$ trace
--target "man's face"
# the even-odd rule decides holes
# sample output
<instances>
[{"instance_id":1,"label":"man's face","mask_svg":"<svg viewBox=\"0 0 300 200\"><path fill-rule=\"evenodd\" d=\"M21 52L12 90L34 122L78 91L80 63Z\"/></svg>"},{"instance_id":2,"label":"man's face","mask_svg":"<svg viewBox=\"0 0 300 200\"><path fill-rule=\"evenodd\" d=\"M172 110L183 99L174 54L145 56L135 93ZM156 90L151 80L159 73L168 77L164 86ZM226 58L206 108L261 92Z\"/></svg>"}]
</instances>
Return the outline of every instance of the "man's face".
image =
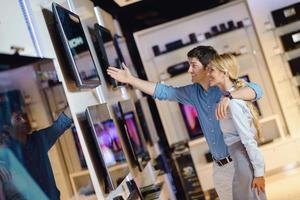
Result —
<instances>
[{"instance_id":1,"label":"man's face","mask_svg":"<svg viewBox=\"0 0 300 200\"><path fill-rule=\"evenodd\" d=\"M23 113L24 114L20 114L14 113L12 115L11 122L14 129L17 133L18 134L29 134L31 130L30 124L29 124L27 115Z\"/></svg>"},{"instance_id":2,"label":"man's face","mask_svg":"<svg viewBox=\"0 0 300 200\"><path fill-rule=\"evenodd\" d=\"M193 57L189 57L188 60L189 64L189 68L188 72L191 74L192 82L194 83L198 83L205 78L206 78L207 73L202 64L198 59L198 58Z\"/></svg>"}]
</instances>

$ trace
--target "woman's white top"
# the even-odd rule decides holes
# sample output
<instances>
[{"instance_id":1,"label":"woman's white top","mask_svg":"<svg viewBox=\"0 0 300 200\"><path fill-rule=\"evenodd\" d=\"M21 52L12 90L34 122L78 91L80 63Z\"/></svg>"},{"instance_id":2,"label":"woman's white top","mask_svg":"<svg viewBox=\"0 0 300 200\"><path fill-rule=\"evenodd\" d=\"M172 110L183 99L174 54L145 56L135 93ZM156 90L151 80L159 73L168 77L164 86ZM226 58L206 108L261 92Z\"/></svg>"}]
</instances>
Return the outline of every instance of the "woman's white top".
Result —
<instances>
[{"instance_id":1,"label":"woman's white top","mask_svg":"<svg viewBox=\"0 0 300 200\"><path fill-rule=\"evenodd\" d=\"M254 169L254 173L255 177L262 176L264 175L265 168L263 156L258 147L257 142L255 139L256 134L256 130L253 123L251 114L250 110L247 106L245 101L236 99L231 99L229 105L229 109L227 115L225 119L220 120L220 125L226 145L230 146L231 145L239 141L240 141L244 144L252 165Z\"/></svg>"}]
</instances>

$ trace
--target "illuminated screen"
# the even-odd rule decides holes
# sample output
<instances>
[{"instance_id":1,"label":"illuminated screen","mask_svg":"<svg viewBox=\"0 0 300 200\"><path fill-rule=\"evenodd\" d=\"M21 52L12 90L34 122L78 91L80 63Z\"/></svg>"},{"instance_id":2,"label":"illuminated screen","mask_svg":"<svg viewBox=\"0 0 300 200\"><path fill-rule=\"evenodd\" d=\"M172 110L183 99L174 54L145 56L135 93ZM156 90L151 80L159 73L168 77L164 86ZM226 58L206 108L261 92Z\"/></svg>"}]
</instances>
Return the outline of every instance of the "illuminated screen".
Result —
<instances>
[{"instance_id":1,"label":"illuminated screen","mask_svg":"<svg viewBox=\"0 0 300 200\"><path fill-rule=\"evenodd\" d=\"M138 155L143 154L143 145L138 131L137 124L135 119L134 114L133 112L129 112L124 115L124 117L125 121L127 130L129 135L130 141L134 150L137 156Z\"/></svg>"},{"instance_id":2,"label":"illuminated screen","mask_svg":"<svg viewBox=\"0 0 300 200\"><path fill-rule=\"evenodd\" d=\"M119 162L125 162L125 156L123 152L120 140L117 131L116 127L112 119L102 122L98 123L94 123L94 127L96 134L97 142L102 154L103 159L107 167L113 165L117 164Z\"/></svg>"},{"instance_id":3,"label":"illuminated screen","mask_svg":"<svg viewBox=\"0 0 300 200\"><path fill-rule=\"evenodd\" d=\"M200 125L198 118L196 109L193 106L184 104L180 104L181 111L183 115L186 126L188 130L189 135L191 139L198 137L203 135L203 132Z\"/></svg>"},{"instance_id":4,"label":"illuminated screen","mask_svg":"<svg viewBox=\"0 0 300 200\"><path fill-rule=\"evenodd\" d=\"M53 4L53 9L57 23L57 26L66 51L69 59L69 61L77 81L80 86L85 85L91 85L96 84L94 85L100 84L100 80L92 57L85 35L84 31L81 24L79 17L75 14L58 5L59 4Z\"/></svg>"}]
</instances>

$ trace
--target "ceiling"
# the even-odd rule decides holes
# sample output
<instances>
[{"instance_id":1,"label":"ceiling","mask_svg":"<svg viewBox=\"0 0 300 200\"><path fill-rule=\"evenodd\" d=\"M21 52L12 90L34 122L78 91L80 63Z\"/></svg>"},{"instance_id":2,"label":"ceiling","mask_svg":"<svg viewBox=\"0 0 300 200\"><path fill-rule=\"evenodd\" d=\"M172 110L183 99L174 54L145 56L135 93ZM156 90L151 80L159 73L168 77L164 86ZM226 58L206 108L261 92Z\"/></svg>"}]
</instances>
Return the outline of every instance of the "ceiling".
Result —
<instances>
[{"instance_id":1,"label":"ceiling","mask_svg":"<svg viewBox=\"0 0 300 200\"><path fill-rule=\"evenodd\" d=\"M143 0L139 1L135 0L91 0L95 6L98 6L112 15L119 23L122 30L123 35L126 39L127 46L138 75L141 78L147 80L147 78L133 35L133 33L144 29L164 23L173 20L187 16L198 12L206 10L228 2L234 0ZM121 6L117 2L121 3L119 1L127 2L127 5Z\"/></svg>"},{"instance_id":2,"label":"ceiling","mask_svg":"<svg viewBox=\"0 0 300 200\"><path fill-rule=\"evenodd\" d=\"M133 32L140 30L163 23L169 21L183 17L188 15L215 7L224 3L228 2L230 0L141 0L143 1L137 0L90 0L96 5L110 13L114 18L118 19L123 29L126 23L126 29L129 29Z\"/></svg>"}]
</instances>

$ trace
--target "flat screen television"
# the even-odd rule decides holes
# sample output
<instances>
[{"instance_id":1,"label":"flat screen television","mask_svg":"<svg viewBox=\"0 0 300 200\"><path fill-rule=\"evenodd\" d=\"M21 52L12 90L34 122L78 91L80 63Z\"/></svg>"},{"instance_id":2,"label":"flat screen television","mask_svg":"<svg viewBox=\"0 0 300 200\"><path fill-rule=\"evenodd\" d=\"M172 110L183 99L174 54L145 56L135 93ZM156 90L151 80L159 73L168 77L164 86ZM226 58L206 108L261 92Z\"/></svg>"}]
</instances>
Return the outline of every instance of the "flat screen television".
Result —
<instances>
[{"instance_id":1,"label":"flat screen television","mask_svg":"<svg viewBox=\"0 0 300 200\"><path fill-rule=\"evenodd\" d=\"M139 157L144 154L144 150L143 145L140 134L138 130L138 127L137 122L135 118L135 116L133 112L128 112L124 114L124 119L126 128L129 136L130 142L132 146L137 157Z\"/></svg>"},{"instance_id":2,"label":"flat screen television","mask_svg":"<svg viewBox=\"0 0 300 200\"><path fill-rule=\"evenodd\" d=\"M146 118L145 114L143 110L141 101L139 99L135 104L136 109L137 113L137 115L139 119L143 133L144 133L144 137L147 143L148 142L152 147L153 143L150 133L149 128L147 122L148 122Z\"/></svg>"},{"instance_id":3,"label":"flat screen television","mask_svg":"<svg viewBox=\"0 0 300 200\"><path fill-rule=\"evenodd\" d=\"M105 109L106 105L105 106L98 105L93 106L89 106L86 110L86 116L92 131L93 140L96 146L99 157L104 168L106 172L107 177L103 177L108 180L109 188L110 190L114 190L122 180L129 174L129 170L124 152L121 143L120 139L118 135L117 127L116 127L114 122L111 118L103 117L104 113L103 109ZM112 174L116 169L121 170L117 177L112 175ZM106 109L107 113L109 113L108 109Z\"/></svg>"},{"instance_id":4,"label":"flat screen television","mask_svg":"<svg viewBox=\"0 0 300 200\"><path fill-rule=\"evenodd\" d=\"M179 104L184 120L190 138L193 139L203 136L203 132L200 124L199 121L196 109L193 106L185 104Z\"/></svg>"},{"instance_id":5,"label":"flat screen television","mask_svg":"<svg viewBox=\"0 0 300 200\"><path fill-rule=\"evenodd\" d=\"M64 50L67 56L68 65L70 66L73 76L78 87L95 87L101 84L101 82L90 51L88 44L79 16L78 16L70 11L55 3L52 3L52 9L54 16L55 21L61 42L62 40Z\"/></svg>"},{"instance_id":6,"label":"flat screen television","mask_svg":"<svg viewBox=\"0 0 300 200\"><path fill-rule=\"evenodd\" d=\"M300 48L300 28L299 30L291 32L281 36L281 40L284 50L287 51L293 50L299 48Z\"/></svg>"},{"instance_id":7,"label":"flat screen television","mask_svg":"<svg viewBox=\"0 0 300 200\"><path fill-rule=\"evenodd\" d=\"M291 71L293 76L299 76L300 74L300 57L299 57L292 59L288 61Z\"/></svg>"},{"instance_id":8,"label":"flat screen television","mask_svg":"<svg viewBox=\"0 0 300 200\"><path fill-rule=\"evenodd\" d=\"M143 140L141 136L141 135L138 123L135 117L135 112L132 110L125 112L123 112L122 107L120 102L113 108L115 109L115 113L118 119L120 128L122 131L124 141L129 149L128 149L134 165L136 165L139 169L141 171L146 163L150 158Z\"/></svg>"},{"instance_id":9,"label":"flat screen television","mask_svg":"<svg viewBox=\"0 0 300 200\"><path fill-rule=\"evenodd\" d=\"M87 167L87 166L84 155L82 150L81 145L79 141L78 134L76 129L74 125L72 128L71 126L71 129L73 136L76 148L79 158L80 164L83 169L86 169Z\"/></svg>"},{"instance_id":10,"label":"flat screen television","mask_svg":"<svg viewBox=\"0 0 300 200\"><path fill-rule=\"evenodd\" d=\"M121 66L122 58L120 58L115 45L116 44L110 31L104 27L98 24L94 24L94 29L90 28L89 29L91 36L95 49L102 71L102 72L107 83L115 87L123 84L118 82L109 76L106 71L109 66L112 66L120 68Z\"/></svg>"}]
</instances>

